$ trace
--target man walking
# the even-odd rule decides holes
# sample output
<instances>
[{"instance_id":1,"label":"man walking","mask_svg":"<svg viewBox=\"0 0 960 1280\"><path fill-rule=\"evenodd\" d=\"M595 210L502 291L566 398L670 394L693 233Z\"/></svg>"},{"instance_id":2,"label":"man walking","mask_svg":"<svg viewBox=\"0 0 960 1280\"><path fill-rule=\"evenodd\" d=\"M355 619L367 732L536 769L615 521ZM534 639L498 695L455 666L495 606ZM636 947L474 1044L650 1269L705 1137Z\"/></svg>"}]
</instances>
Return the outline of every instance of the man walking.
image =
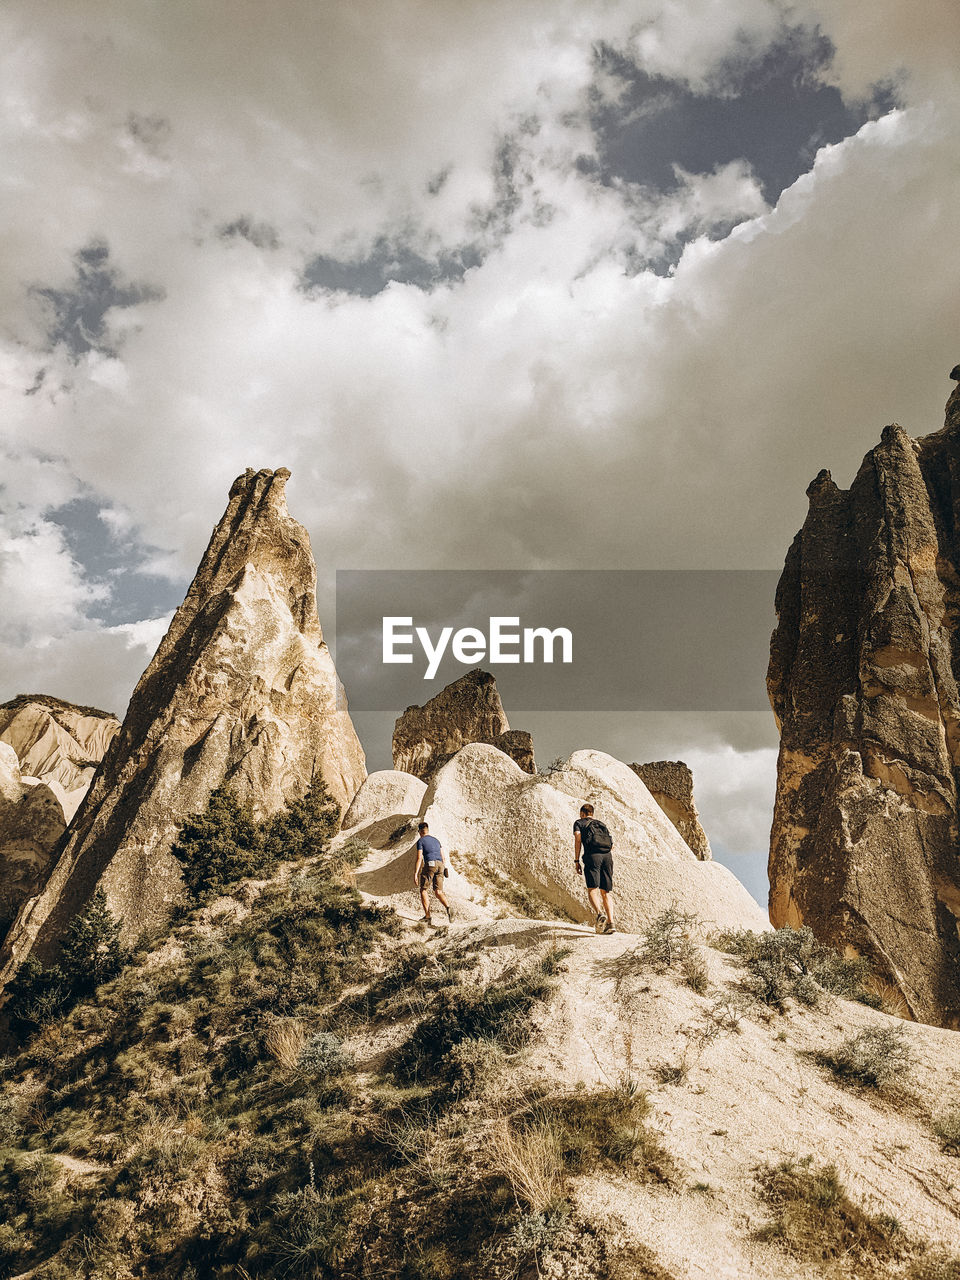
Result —
<instances>
[{"instance_id":1,"label":"man walking","mask_svg":"<svg viewBox=\"0 0 960 1280\"><path fill-rule=\"evenodd\" d=\"M427 822L422 822L418 825L417 858L415 870L415 883L419 890L424 913L423 921L430 925L431 919L428 892L432 888L433 894L446 910L449 921L453 918L449 904L443 890L443 880L449 873L449 866L447 858L438 839L430 835Z\"/></svg>"},{"instance_id":2,"label":"man walking","mask_svg":"<svg viewBox=\"0 0 960 1280\"><path fill-rule=\"evenodd\" d=\"M577 874L584 874L590 904L596 914L596 933L614 933L611 901L613 864L612 851L612 839L606 825L594 817L594 806L585 802L580 809L580 817L574 824L575 866ZM581 869L581 855L584 863Z\"/></svg>"}]
</instances>

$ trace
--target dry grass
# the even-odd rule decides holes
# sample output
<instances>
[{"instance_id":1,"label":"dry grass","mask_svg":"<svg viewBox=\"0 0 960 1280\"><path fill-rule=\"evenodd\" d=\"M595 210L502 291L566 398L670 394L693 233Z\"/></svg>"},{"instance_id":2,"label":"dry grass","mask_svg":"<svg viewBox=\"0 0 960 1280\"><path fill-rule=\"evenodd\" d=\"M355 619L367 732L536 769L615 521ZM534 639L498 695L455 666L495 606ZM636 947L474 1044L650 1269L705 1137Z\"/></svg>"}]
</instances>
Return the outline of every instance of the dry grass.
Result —
<instances>
[{"instance_id":1,"label":"dry grass","mask_svg":"<svg viewBox=\"0 0 960 1280\"><path fill-rule=\"evenodd\" d=\"M906 1020L911 1017L908 1005L902 994L895 985L875 975L871 975L865 982L865 987L869 995L873 996L876 1001L876 1007L886 1014Z\"/></svg>"},{"instance_id":2,"label":"dry grass","mask_svg":"<svg viewBox=\"0 0 960 1280\"><path fill-rule=\"evenodd\" d=\"M516 1130L504 1120L493 1130L489 1147L492 1167L507 1178L518 1205L535 1213L541 1213L557 1207L562 1198L564 1171L564 1158L559 1134L553 1124L544 1120Z\"/></svg>"},{"instance_id":3,"label":"dry grass","mask_svg":"<svg viewBox=\"0 0 960 1280\"><path fill-rule=\"evenodd\" d=\"M305 1032L301 1020L293 1018L283 1018L269 1025L264 1037L264 1045L268 1053L286 1070L294 1070L298 1065L305 1041Z\"/></svg>"}]
</instances>

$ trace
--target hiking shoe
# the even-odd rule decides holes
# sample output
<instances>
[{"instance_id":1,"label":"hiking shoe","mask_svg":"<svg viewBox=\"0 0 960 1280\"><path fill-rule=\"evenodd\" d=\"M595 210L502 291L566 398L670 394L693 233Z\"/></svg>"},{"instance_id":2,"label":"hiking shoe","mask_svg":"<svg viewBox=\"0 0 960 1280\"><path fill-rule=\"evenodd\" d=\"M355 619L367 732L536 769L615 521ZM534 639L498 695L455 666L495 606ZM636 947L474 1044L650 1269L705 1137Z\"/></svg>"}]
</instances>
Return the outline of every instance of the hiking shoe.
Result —
<instances>
[{"instance_id":1,"label":"hiking shoe","mask_svg":"<svg viewBox=\"0 0 960 1280\"><path fill-rule=\"evenodd\" d=\"M598 934L605 933L608 922L605 913L601 912L597 914L595 926L595 932Z\"/></svg>"},{"instance_id":2,"label":"hiking shoe","mask_svg":"<svg viewBox=\"0 0 960 1280\"><path fill-rule=\"evenodd\" d=\"M456 914L456 911L452 904L447 907L448 921L452 922L455 918Z\"/></svg>"},{"instance_id":3,"label":"hiking shoe","mask_svg":"<svg viewBox=\"0 0 960 1280\"><path fill-rule=\"evenodd\" d=\"M421 922L428 924L428 925L432 923L431 916L429 915L425 915L421 918Z\"/></svg>"},{"instance_id":4,"label":"hiking shoe","mask_svg":"<svg viewBox=\"0 0 960 1280\"><path fill-rule=\"evenodd\" d=\"M615 927L611 921L607 920L602 931L606 935L616 933L617 931Z\"/></svg>"}]
</instances>

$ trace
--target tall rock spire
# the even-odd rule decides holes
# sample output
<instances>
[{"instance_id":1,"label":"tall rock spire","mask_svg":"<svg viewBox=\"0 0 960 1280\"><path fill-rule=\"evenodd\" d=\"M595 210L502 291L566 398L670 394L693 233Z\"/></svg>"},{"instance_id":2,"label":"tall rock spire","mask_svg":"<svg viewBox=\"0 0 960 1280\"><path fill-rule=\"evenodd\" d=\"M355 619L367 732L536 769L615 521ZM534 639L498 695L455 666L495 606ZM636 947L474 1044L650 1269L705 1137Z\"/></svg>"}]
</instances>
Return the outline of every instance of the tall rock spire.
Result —
<instances>
[{"instance_id":1,"label":"tall rock spire","mask_svg":"<svg viewBox=\"0 0 960 1280\"><path fill-rule=\"evenodd\" d=\"M960 632L960 387L949 399L944 429L915 442L897 424L885 427L879 444L867 454L849 491L841 491L825 471L810 485L808 517L790 549L777 593L778 624L772 638L767 690L781 730L777 792L770 851L770 911L773 924L810 925L825 942L867 955L885 979L896 986L914 1018L960 1028L960 853L958 849L958 769L960 765Z\"/></svg>"},{"instance_id":2,"label":"tall rock spire","mask_svg":"<svg viewBox=\"0 0 960 1280\"><path fill-rule=\"evenodd\" d=\"M227 509L214 531L195 578L156 653L134 690L122 727L107 752L40 893L25 904L6 939L2 983L28 955L49 956L67 924L99 886L129 939L165 919L182 892L179 868L169 849L185 816L203 809L211 791L225 781L262 816L301 796L315 775L321 772L332 794L346 807L365 776L364 757L317 617L315 564L306 530L288 515L284 491L288 470L247 472L232 484Z\"/></svg>"}]
</instances>

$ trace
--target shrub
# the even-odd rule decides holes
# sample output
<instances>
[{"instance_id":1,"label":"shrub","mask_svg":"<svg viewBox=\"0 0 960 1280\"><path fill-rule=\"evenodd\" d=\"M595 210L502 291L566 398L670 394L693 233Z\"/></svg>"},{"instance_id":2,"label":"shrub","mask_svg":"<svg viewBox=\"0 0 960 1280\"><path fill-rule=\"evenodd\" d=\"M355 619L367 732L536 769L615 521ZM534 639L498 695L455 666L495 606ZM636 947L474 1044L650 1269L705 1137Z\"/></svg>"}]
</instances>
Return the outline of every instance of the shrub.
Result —
<instances>
[{"instance_id":1,"label":"shrub","mask_svg":"<svg viewBox=\"0 0 960 1280\"><path fill-rule=\"evenodd\" d=\"M868 1028L849 1038L835 1051L821 1055L821 1060L840 1078L876 1088L889 1084L905 1074L912 1062L912 1056L902 1026Z\"/></svg>"},{"instance_id":2,"label":"shrub","mask_svg":"<svg viewBox=\"0 0 960 1280\"><path fill-rule=\"evenodd\" d=\"M848 998L875 1003L867 987L872 972L864 957L847 958L818 942L809 926L797 930L787 926L777 930L758 934L748 930L727 931L718 935L717 942L720 947L740 956L748 969L747 989L764 1003L780 1012L785 1011L788 999L793 998L806 1005L816 1005L821 989Z\"/></svg>"},{"instance_id":3,"label":"shrub","mask_svg":"<svg viewBox=\"0 0 960 1280\"><path fill-rule=\"evenodd\" d=\"M674 902L643 930L640 955L644 963L657 972L663 972L698 956L690 934L699 922L697 916L684 911Z\"/></svg>"},{"instance_id":4,"label":"shrub","mask_svg":"<svg viewBox=\"0 0 960 1280\"><path fill-rule=\"evenodd\" d=\"M944 1152L951 1155L960 1156L960 1106L954 1105L934 1120L933 1129L940 1142Z\"/></svg>"},{"instance_id":5,"label":"shrub","mask_svg":"<svg viewBox=\"0 0 960 1280\"><path fill-rule=\"evenodd\" d=\"M211 793L206 810L187 819L182 825L171 851L181 864L184 882L191 899L198 904L219 894L227 885L245 877L260 874L270 866L272 854L265 849L262 827L254 820L249 805L241 804L227 784L223 784Z\"/></svg>"},{"instance_id":6,"label":"shrub","mask_svg":"<svg viewBox=\"0 0 960 1280\"><path fill-rule=\"evenodd\" d=\"M811 1156L793 1159L757 1170L757 1182L761 1196L772 1212L771 1220L757 1232L758 1238L775 1243L786 1252L803 1261L814 1263L829 1263L842 1268L835 1274L881 1278L887 1275L890 1263L901 1257L905 1243L898 1225L892 1218L871 1215L848 1197L835 1165L815 1166Z\"/></svg>"},{"instance_id":7,"label":"shrub","mask_svg":"<svg viewBox=\"0 0 960 1280\"><path fill-rule=\"evenodd\" d=\"M604 1165L631 1171L645 1180L669 1183L676 1177L676 1165L657 1135L645 1126L651 1105L648 1096L632 1078L626 1077L614 1087L538 1099L514 1121L514 1125L549 1126L556 1138L564 1170L570 1173L583 1173Z\"/></svg>"},{"instance_id":8,"label":"shrub","mask_svg":"<svg viewBox=\"0 0 960 1280\"><path fill-rule=\"evenodd\" d=\"M206 810L187 819L182 825L171 851L181 864L184 881L191 901L198 904L208 901L237 881L247 877L269 875L281 860L298 860L323 854L339 823L341 808L328 792L322 777L316 777L304 796L276 814L260 822L255 821L249 806L240 802L227 783L211 792Z\"/></svg>"},{"instance_id":9,"label":"shrub","mask_svg":"<svg viewBox=\"0 0 960 1280\"><path fill-rule=\"evenodd\" d=\"M58 961L49 967L32 958L24 962L10 986L6 1009L14 1029L21 1034L35 1029L61 1017L79 1001L93 994L101 984L113 978L127 961L128 953L120 943L120 926L108 908L103 890L96 890L85 910L75 916L66 929Z\"/></svg>"},{"instance_id":10,"label":"shrub","mask_svg":"<svg viewBox=\"0 0 960 1280\"><path fill-rule=\"evenodd\" d=\"M484 986L470 987L458 983L445 985L435 995L430 1013L420 1022L397 1054L396 1067L401 1076L408 1079L436 1077L452 1083L457 1079L457 1061L449 1052L466 1039L494 1041L502 1050L516 1050L526 1042L529 1034L528 1018L532 1008L549 994L551 986L540 962L512 979Z\"/></svg>"},{"instance_id":11,"label":"shrub","mask_svg":"<svg viewBox=\"0 0 960 1280\"><path fill-rule=\"evenodd\" d=\"M353 1059L345 1049L342 1040L333 1033L321 1031L313 1034L304 1041L297 1061L298 1068L301 1073L312 1080L322 1083L347 1071L353 1064Z\"/></svg>"}]
</instances>

